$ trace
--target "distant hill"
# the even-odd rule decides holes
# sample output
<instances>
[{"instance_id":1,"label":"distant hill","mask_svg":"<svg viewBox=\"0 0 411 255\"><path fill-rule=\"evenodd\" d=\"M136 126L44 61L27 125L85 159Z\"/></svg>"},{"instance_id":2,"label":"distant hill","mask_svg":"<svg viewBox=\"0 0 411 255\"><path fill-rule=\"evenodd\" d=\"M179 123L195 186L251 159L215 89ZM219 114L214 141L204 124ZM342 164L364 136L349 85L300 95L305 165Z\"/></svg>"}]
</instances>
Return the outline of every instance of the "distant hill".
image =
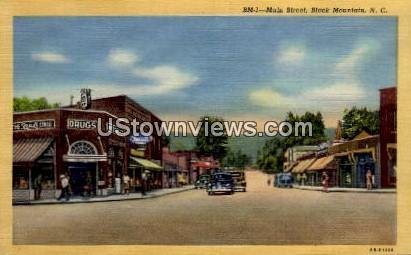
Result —
<instances>
[{"instance_id":1,"label":"distant hill","mask_svg":"<svg viewBox=\"0 0 411 255\"><path fill-rule=\"evenodd\" d=\"M232 150L236 151L240 149L244 153L248 155L255 161L257 156L257 151L263 147L266 141L271 138L266 136L262 137L254 136L256 137L249 137L241 136L239 137L230 137L228 140L228 147ZM191 150L195 148L196 143L195 138L191 134L185 137L179 136L178 137L174 136L170 136L170 151L185 150ZM326 135L329 140L333 140L335 135L335 128L328 128L324 131Z\"/></svg>"}]
</instances>

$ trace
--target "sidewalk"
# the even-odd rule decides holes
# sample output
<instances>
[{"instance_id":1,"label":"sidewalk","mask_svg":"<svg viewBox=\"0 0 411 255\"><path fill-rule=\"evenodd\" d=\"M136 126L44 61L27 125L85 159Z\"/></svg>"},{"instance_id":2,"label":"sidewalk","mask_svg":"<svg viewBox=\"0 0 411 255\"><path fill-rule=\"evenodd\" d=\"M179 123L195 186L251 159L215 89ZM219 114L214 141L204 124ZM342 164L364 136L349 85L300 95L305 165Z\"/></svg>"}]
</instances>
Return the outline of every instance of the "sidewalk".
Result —
<instances>
[{"instance_id":1,"label":"sidewalk","mask_svg":"<svg viewBox=\"0 0 411 255\"><path fill-rule=\"evenodd\" d=\"M327 189L330 192L345 192L364 193L396 193L396 189L376 189L368 190L364 188L347 188L335 187L331 187ZM323 187L319 186L307 186L297 185L293 185L293 188L304 190L319 191L323 191Z\"/></svg>"},{"instance_id":2,"label":"sidewalk","mask_svg":"<svg viewBox=\"0 0 411 255\"><path fill-rule=\"evenodd\" d=\"M166 188L152 191L148 192L143 196L140 192L134 193L130 193L129 195L121 194L117 194L106 196L102 196L89 198L77 197L73 197L68 201L63 200L59 201L56 199L43 199L35 201L19 201L14 203L13 205L29 205L52 204L64 204L83 203L106 202L115 201L132 200L143 199L154 198L186 191L194 189L194 185L183 186L185 187L173 188Z\"/></svg>"}]
</instances>

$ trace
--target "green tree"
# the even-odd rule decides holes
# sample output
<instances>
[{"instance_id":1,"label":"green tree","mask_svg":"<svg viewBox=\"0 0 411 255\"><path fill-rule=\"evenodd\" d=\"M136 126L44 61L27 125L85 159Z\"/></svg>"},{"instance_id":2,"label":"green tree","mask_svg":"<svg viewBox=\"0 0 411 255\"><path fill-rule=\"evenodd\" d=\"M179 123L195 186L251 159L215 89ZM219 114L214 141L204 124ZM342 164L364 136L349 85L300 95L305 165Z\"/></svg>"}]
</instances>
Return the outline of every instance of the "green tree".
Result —
<instances>
[{"instance_id":1,"label":"green tree","mask_svg":"<svg viewBox=\"0 0 411 255\"><path fill-rule=\"evenodd\" d=\"M258 151L257 156L257 160L256 165L265 172L274 173L283 171L284 153L289 148L298 145L317 145L327 140L325 132L325 126L323 122L322 114L319 112L315 113L307 112L300 116L291 112L288 112L285 121L292 123L293 129L290 136L281 138L277 137L274 137L267 141L265 143L261 150ZM309 135L302 136L300 131L298 136L295 136L296 133L293 125L297 122L310 122L312 125L312 136L307 136Z\"/></svg>"},{"instance_id":2,"label":"green tree","mask_svg":"<svg viewBox=\"0 0 411 255\"><path fill-rule=\"evenodd\" d=\"M226 155L223 159L222 161L222 165L225 167L233 167L243 169L246 168L244 167L251 164L251 157L240 150L234 151L229 149Z\"/></svg>"},{"instance_id":3,"label":"green tree","mask_svg":"<svg viewBox=\"0 0 411 255\"><path fill-rule=\"evenodd\" d=\"M283 158L285 146L284 140L277 137L275 137L265 142L262 148L257 154L257 160L256 162L257 166L265 172L272 173L282 172Z\"/></svg>"},{"instance_id":4,"label":"green tree","mask_svg":"<svg viewBox=\"0 0 411 255\"><path fill-rule=\"evenodd\" d=\"M31 111L36 110L40 110L54 108L58 108L60 105L57 103L48 103L47 99L43 97L32 99L29 98L25 96L21 97L17 97L13 98L13 108L14 112Z\"/></svg>"},{"instance_id":5,"label":"green tree","mask_svg":"<svg viewBox=\"0 0 411 255\"><path fill-rule=\"evenodd\" d=\"M201 154L211 156L221 161L227 153L227 146L228 136L224 127L222 118L209 116L203 116L200 120L201 126L200 131L196 139L196 148ZM211 126L217 122L222 123L222 135L214 136L211 131Z\"/></svg>"},{"instance_id":6,"label":"green tree","mask_svg":"<svg viewBox=\"0 0 411 255\"><path fill-rule=\"evenodd\" d=\"M354 107L350 109L345 109L344 114L342 120L342 137L346 139L352 139L362 131L365 131L371 134L378 134L379 130L379 111L373 111L369 110L365 107L361 108Z\"/></svg>"}]
</instances>

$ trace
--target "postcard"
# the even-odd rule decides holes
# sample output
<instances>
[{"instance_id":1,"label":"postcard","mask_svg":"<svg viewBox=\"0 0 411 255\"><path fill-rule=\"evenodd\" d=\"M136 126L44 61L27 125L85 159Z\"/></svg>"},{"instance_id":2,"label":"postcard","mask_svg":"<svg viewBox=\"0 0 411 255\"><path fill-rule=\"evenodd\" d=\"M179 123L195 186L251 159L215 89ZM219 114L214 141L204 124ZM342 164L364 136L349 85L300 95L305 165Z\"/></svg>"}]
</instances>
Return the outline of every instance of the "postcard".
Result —
<instances>
[{"instance_id":1,"label":"postcard","mask_svg":"<svg viewBox=\"0 0 411 255\"><path fill-rule=\"evenodd\" d=\"M3 254L197 254L410 254L410 176L406 151L409 116L408 90L409 75L409 6L406 2L356 1L337 3L333 1L233 1L229 4L215 1L186 2L146 1L57 1L2 1L0 36L2 125L0 139L2 147L0 245Z\"/></svg>"}]
</instances>

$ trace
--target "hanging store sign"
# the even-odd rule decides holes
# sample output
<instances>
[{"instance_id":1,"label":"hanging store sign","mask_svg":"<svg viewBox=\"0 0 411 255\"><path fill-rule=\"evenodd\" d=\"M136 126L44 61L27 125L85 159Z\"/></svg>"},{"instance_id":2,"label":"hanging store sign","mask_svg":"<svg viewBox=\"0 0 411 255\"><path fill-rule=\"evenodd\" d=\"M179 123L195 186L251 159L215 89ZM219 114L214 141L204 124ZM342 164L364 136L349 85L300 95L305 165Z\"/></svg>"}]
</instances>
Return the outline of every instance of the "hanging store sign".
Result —
<instances>
[{"instance_id":1,"label":"hanging store sign","mask_svg":"<svg viewBox=\"0 0 411 255\"><path fill-rule=\"evenodd\" d=\"M145 136L140 135L136 136L130 136L129 140L130 142L130 143L138 145L145 145L153 140L152 136Z\"/></svg>"},{"instance_id":2,"label":"hanging store sign","mask_svg":"<svg viewBox=\"0 0 411 255\"><path fill-rule=\"evenodd\" d=\"M91 106L91 89L82 88L80 92L80 105L83 110L89 109Z\"/></svg>"},{"instance_id":3,"label":"hanging store sign","mask_svg":"<svg viewBox=\"0 0 411 255\"><path fill-rule=\"evenodd\" d=\"M13 125L13 131L18 131L33 130L46 129L50 129L55 128L55 120L53 119L48 119L46 120L36 120L28 121L14 122Z\"/></svg>"},{"instance_id":4,"label":"hanging store sign","mask_svg":"<svg viewBox=\"0 0 411 255\"><path fill-rule=\"evenodd\" d=\"M67 119L67 128L70 129L79 129L83 130L96 129L97 127L97 122L96 120L92 120L74 119Z\"/></svg>"}]
</instances>

